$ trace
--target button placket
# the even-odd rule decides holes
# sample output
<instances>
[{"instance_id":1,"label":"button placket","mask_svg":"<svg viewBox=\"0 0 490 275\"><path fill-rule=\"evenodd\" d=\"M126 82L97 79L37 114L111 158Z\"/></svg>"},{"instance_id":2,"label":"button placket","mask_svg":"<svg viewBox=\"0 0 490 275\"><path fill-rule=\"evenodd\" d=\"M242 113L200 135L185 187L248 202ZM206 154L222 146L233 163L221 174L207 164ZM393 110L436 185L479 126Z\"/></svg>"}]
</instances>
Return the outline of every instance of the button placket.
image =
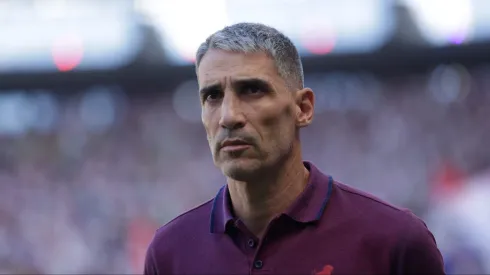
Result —
<instances>
[{"instance_id":1,"label":"button placket","mask_svg":"<svg viewBox=\"0 0 490 275\"><path fill-rule=\"evenodd\" d=\"M254 263L254 268L257 269L262 269L263 265L263 261L261 260L256 260Z\"/></svg>"},{"instance_id":2,"label":"button placket","mask_svg":"<svg viewBox=\"0 0 490 275\"><path fill-rule=\"evenodd\" d=\"M249 239L247 243L250 248L255 248L256 244L256 243L253 239Z\"/></svg>"},{"instance_id":3,"label":"button placket","mask_svg":"<svg viewBox=\"0 0 490 275\"><path fill-rule=\"evenodd\" d=\"M275 218L268 226L266 230L265 229L265 233L260 241L255 241L254 246L256 247L255 254L253 258L252 266L252 270L256 270L258 273L267 272L265 271L270 269L268 268L267 267L264 271L264 258L263 258L266 252L267 251L262 251L264 250L264 246L267 246L270 241L270 234L274 233L274 231L271 231L271 226L276 223L275 222ZM249 239L249 244L251 243Z\"/></svg>"}]
</instances>

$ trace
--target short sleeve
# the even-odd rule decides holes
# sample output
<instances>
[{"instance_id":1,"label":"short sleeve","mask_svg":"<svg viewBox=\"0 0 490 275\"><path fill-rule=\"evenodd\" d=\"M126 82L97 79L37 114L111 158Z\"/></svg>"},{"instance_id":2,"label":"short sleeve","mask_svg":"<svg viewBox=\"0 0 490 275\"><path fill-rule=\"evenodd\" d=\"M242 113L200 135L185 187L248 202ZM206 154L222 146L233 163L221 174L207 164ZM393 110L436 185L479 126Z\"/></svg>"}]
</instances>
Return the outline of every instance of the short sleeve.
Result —
<instances>
[{"instance_id":1,"label":"short sleeve","mask_svg":"<svg viewBox=\"0 0 490 275\"><path fill-rule=\"evenodd\" d=\"M404 235L402 238L401 248L400 248L398 257L397 274L429 274L440 275L445 274L444 267L444 262L433 235L422 220L410 212L409 214L411 218Z\"/></svg>"}]
</instances>

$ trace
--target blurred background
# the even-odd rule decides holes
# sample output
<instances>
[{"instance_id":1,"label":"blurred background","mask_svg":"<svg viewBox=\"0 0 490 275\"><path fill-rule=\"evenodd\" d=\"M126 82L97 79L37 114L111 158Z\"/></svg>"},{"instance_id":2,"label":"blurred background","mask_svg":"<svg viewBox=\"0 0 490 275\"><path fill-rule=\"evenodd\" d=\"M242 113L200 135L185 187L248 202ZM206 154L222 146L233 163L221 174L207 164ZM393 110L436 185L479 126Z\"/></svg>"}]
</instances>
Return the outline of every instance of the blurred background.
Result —
<instances>
[{"instance_id":1,"label":"blurred background","mask_svg":"<svg viewBox=\"0 0 490 275\"><path fill-rule=\"evenodd\" d=\"M306 158L338 180L372 193L394 204L409 208L427 221L444 255L449 274L490 274L490 4L488 0L206 0L0 0L0 273L11 274L97 273L142 274L145 251L156 229L179 214L213 197L225 180L213 165L200 117L200 108L193 66L194 52L207 36L226 25L243 21L266 23L277 28L293 39L303 57L307 85L317 93L316 122L302 134Z\"/></svg>"}]
</instances>

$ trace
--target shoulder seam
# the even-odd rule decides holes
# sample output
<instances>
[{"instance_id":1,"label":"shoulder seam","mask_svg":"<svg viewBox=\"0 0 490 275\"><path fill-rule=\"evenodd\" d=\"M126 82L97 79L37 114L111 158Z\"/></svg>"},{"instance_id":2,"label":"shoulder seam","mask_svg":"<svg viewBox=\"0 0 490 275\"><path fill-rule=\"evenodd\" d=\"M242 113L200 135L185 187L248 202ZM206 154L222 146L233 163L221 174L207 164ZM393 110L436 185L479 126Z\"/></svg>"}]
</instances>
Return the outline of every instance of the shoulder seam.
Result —
<instances>
[{"instance_id":1,"label":"shoulder seam","mask_svg":"<svg viewBox=\"0 0 490 275\"><path fill-rule=\"evenodd\" d=\"M388 207L395 210L402 212L406 212L405 209L400 208L396 206L390 204L381 200L371 197L361 193L355 192L352 191L347 189L338 182L336 182L338 187L344 191L349 193L355 195L359 196L374 202Z\"/></svg>"}]
</instances>

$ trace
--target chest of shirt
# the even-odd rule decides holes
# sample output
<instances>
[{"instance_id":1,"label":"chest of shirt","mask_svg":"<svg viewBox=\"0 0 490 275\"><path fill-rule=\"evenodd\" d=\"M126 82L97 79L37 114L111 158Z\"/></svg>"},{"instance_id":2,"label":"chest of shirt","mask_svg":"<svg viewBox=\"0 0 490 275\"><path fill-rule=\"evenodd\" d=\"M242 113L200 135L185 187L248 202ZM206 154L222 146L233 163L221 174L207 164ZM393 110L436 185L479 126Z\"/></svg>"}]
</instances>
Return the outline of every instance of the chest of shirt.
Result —
<instances>
[{"instance_id":1,"label":"chest of shirt","mask_svg":"<svg viewBox=\"0 0 490 275\"><path fill-rule=\"evenodd\" d=\"M216 235L213 241L201 241L185 249L185 253L172 256L171 273L176 274L320 274L324 275L337 274L386 274L390 273L392 254L390 248L389 240L375 234L362 234L354 235L350 232L331 234L327 232L312 232L306 229L299 233L292 233L274 237L266 237L261 243L252 237L243 236L231 236L226 234Z\"/></svg>"}]
</instances>

